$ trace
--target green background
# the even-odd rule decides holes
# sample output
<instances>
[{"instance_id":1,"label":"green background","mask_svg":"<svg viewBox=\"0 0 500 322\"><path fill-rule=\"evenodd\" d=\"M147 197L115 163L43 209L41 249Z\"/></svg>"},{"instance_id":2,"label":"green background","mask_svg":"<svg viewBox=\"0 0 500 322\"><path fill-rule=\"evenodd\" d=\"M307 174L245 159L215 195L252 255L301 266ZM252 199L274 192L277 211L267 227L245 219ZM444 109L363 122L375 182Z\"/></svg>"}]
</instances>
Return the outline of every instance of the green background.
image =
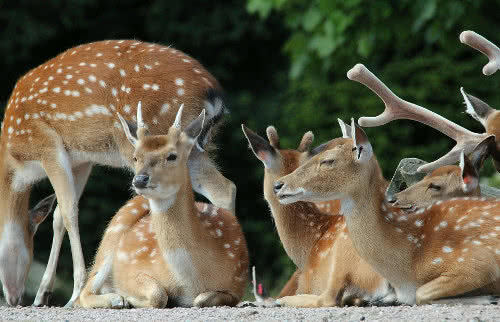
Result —
<instances>
[{"instance_id":1,"label":"green background","mask_svg":"<svg viewBox=\"0 0 500 322\"><path fill-rule=\"evenodd\" d=\"M105 39L137 39L173 46L198 59L223 85L231 112L216 140L218 146L217 161L224 174L237 184L237 213L248 241L252 264L256 265L259 277L275 294L294 271L294 267L283 251L262 192L263 166L249 150L240 128L242 122L263 136L268 125L276 125L283 147L296 148L303 132L314 130L317 144L340 135L337 118L345 120L382 112L383 104L367 88L346 78L346 72L358 62L363 63L402 98L426 107L474 131L482 131L481 125L465 115L459 87L495 106L500 106L500 73L487 77L480 72L487 60L484 56L459 42L460 31L471 29L499 44L500 1L470 1L406 0L396 1L326 0L170 1L152 0L148 1L130 0L113 1L91 0L0 1L0 71L0 107L4 108L16 81L27 71L68 48L82 43ZM81 239L87 265L91 262L106 224L117 209L132 195L129 188L131 174L123 170L95 167L80 203ZM387 179L391 176L401 157L417 157L431 162L446 153L455 143L435 130L410 121L396 121L384 127L366 129ZM50 218L39 229L35 242L35 260L47 263L52 236ZM66 238L62 248L58 271L67 292L72 290L72 267L69 243ZM52 191L46 180L34 188L31 200L33 204ZM481 176L490 178L494 172L489 162ZM70 296L60 294L53 303L62 305Z\"/></svg>"}]
</instances>

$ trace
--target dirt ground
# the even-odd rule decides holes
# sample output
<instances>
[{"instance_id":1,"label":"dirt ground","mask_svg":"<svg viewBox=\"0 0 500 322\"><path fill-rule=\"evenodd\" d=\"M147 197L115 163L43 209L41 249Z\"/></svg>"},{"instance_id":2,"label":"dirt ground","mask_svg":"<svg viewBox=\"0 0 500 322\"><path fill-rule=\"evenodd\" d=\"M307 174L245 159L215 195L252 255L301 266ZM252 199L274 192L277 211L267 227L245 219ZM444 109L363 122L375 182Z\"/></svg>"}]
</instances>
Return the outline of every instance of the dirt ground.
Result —
<instances>
[{"instance_id":1,"label":"dirt ground","mask_svg":"<svg viewBox=\"0 0 500 322\"><path fill-rule=\"evenodd\" d=\"M219 321L223 320L248 321L382 321L500 321L500 305L468 306L457 305L453 306L438 305L420 306L374 307L360 308L356 307L342 308L303 309L275 307L255 307L251 306L234 308L225 307L215 308L137 309L116 310L94 309L69 309L50 307L41 308L27 307L10 308L6 307L0 307L0 321L14 320L33 321L158 321Z\"/></svg>"}]
</instances>

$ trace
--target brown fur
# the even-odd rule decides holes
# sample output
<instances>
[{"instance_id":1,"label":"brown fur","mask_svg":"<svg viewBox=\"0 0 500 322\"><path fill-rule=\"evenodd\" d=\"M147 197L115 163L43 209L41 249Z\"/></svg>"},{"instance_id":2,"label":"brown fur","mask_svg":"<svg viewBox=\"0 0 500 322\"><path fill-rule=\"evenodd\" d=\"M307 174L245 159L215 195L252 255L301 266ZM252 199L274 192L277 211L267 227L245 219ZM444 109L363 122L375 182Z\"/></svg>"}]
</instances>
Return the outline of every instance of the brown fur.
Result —
<instances>
[{"instance_id":1,"label":"brown fur","mask_svg":"<svg viewBox=\"0 0 500 322\"><path fill-rule=\"evenodd\" d=\"M385 202L383 193L373 188L384 184L376 158L370 151L371 147L364 132L358 127L356 131L357 145L350 139L337 139L330 149L326 150L309 160L292 173L280 179L283 185L277 196L284 202L288 203L294 200L313 201L329 200L335 197L341 198L346 208L346 222L353 244L359 255L369 263L395 287L399 302L423 304L444 298L462 295L470 291L477 295L500 295L500 251L499 247L500 217L496 215L500 209L500 203L496 200L462 198L439 201L432 206L409 212L388 206ZM358 160L357 156L363 146L362 160ZM323 163L326 160L336 160L331 164Z\"/></svg>"},{"instance_id":2,"label":"brown fur","mask_svg":"<svg viewBox=\"0 0 500 322\"><path fill-rule=\"evenodd\" d=\"M455 165L441 167L428 174L420 181L395 195L396 201L393 206L404 207L425 207L438 200L444 200L456 197L473 196L480 196L481 193L479 184L472 192L467 192L462 189L462 172L460 167ZM437 191L431 187L437 187L441 188Z\"/></svg>"},{"instance_id":3,"label":"brown fur","mask_svg":"<svg viewBox=\"0 0 500 322\"><path fill-rule=\"evenodd\" d=\"M137 197L119 211L113 219L104 236L88 281L80 297L80 304L85 307L124 307L128 303L135 307L164 307L168 304L179 306L201 306L236 305L242 297L248 281L248 256L245 240L237 219L231 212L205 204L195 204L186 161L195 141L172 126L164 137L153 136L140 138L134 153L136 159L135 172L150 177L148 187L135 189L149 200L149 207L144 197ZM112 268L103 285L99 283L101 271L106 269L106 260L112 260ZM176 160L167 161L167 157L174 154L178 156ZM131 214L131 209L141 209L139 214ZM151 143L156 140L157 145Z\"/></svg>"},{"instance_id":4,"label":"brown fur","mask_svg":"<svg viewBox=\"0 0 500 322\"><path fill-rule=\"evenodd\" d=\"M173 48L131 40L110 40L81 45L66 51L30 71L17 82L8 101L3 122L0 146L0 176L2 184L0 231L6 222L17 221L26 227L27 205L20 207L14 206L29 199L29 186L47 175L56 193L58 202L54 222L54 240L48 267L35 300L35 305L46 305L46 296L53 284L59 251L64 229L68 230L71 243L75 280L74 291L69 306L77 298L85 279L85 273L78 228L78 201L93 164L97 163L118 167L132 167L132 149L126 139L117 116L118 112L129 120L133 119L138 101L142 101L144 118L151 134L164 134L172 123L180 103L185 103L184 125L200 113L204 106L208 91L222 91L217 80L194 59ZM196 175L192 177L194 189L208 197L216 205L234 210L235 186L220 174L206 153L198 153L191 161L191 167ZM30 167L35 165L39 170L37 175L30 178ZM25 231L26 246L32 251L33 247ZM23 182L14 182L16 176L27 179Z\"/></svg>"},{"instance_id":5,"label":"brown fur","mask_svg":"<svg viewBox=\"0 0 500 322\"><path fill-rule=\"evenodd\" d=\"M273 168L265 168L264 183L264 195L270 207L280 239L287 254L297 266L297 270L281 292L278 302L286 306L313 307L333 306L349 304L354 304L358 305L364 302L365 294L367 299L379 290L381 296L387 295L387 284L381 276L372 270L370 266L358 256L351 243L343 217L339 215L340 211L340 204L338 200L331 200L315 204L310 202L298 202L287 205L280 204L273 191L273 183L279 178L294 171L301 163L306 162L310 155L306 148L303 153L296 150L277 150ZM278 146L277 135L274 130L272 137L273 141L272 147ZM266 156L255 151L259 158Z\"/></svg>"}]
</instances>

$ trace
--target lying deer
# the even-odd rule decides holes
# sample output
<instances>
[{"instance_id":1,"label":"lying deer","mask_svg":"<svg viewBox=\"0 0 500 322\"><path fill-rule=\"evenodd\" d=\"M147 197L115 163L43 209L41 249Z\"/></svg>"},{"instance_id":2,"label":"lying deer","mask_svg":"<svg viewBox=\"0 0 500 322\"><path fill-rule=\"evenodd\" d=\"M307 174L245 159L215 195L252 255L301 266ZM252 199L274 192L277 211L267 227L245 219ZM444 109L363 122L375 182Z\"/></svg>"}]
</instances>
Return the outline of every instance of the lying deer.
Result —
<instances>
[{"instance_id":1,"label":"lying deer","mask_svg":"<svg viewBox=\"0 0 500 322\"><path fill-rule=\"evenodd\" d=\"M464 178L478 178L478 175L484 161L495 148L495 138L491 135L481 142L472 152L469 156L471 162L468 164L453 165L443 166L431 172L418 182L407 188L393 195L388 201L394 206L405 209L413 209L426 207L435 202L441 200L445 200L458 197L477 197L481 196L481 189L479 184L471 185L464 185Z\"/></svg>"},{"instance_id":2,"label":"lying deer","mask_svg":"<svg viewBox=\"0 0 500 322\"><path fill-rule=\"evenodd\" d=\"M275 182L277 196L283 205L299 201L322 201L336 198L341 200L341 212L344 217L354 246L361 257L394 286L398 302L410 304L422 304L434 302L490 303L493 299L487 295L500 295L500 281L498 273L500 262L500 216L495 215L500 209L500 203L496 200L465 197L436 202L430 206L409 211L391 206L379 189L372 189L383 184L381 171L367 136L361 128L352 121L352 138L337 139L330 147L312 158L290 174ZM362 65L357 65L348 73L348 77L366 85L383 98L386 105L385 120L390 119L398 108L420 110L412 104L395 98L393 93ZM469 190L478 184L478 177L466 176L462 181ZM459 158L463 167L474 167L462 151ZM455 299L444 299L459 296L470 297Z\"/></svg>"},{"instance_id":3,"label":"lying deer","mask_svg":"<svg viewBox=\"0 0 500 322\"><path fill-rule=\"evenodd\" d=\"M16 84L6 106L0 143L0 209L0 237L7 233L12 238L2 238L0 249L17 249L18 262L0 261L0 279L3 284L10 284L6 297L9 305L18 305L23 292L25 280L16 276L26 276L32 259L33 245L29 236L28 202L32 184L48 176L57 196L57 207L54 213L54 236L48 264L35 300L34 305L46 305L54 282L60 248L64 233L68 230L73 260L74 288L68 307L77 298L85 281L85 267L78 225L78 201L94 164L133 168L132 149L128 143L117 116L119 112L128 120L133 120L139 99L144 103L144 115L152 134L166 133L180 105L186 104L184 126L205 108L207 112L207 125L199 137L197 145L189 159L189 166L193 188L211 200L216 206L234 210L236 188L234 184L222 176L203 149L209 145L224 111L221 88L216 79L194 59L174 48L132 40L107 40L78 46L68 50L27 73Z\"/></svg>"},{"instance_id":4,"label":"lying deer","mask_svg":"<svg viewBox=\"0 0 500 322\"><path fill-rule=\"evenodd\" d=\"M271 126L267 128L267 141L243 125L243 131L256 157L263 162L265 168L264 181L264 196L270 207L280 239L287 254L297 266L297 270L281 293L277 303L287 306L313 307L334 306L349 304L359 305L367 301L371 302L380 301L384 303L395 302L391 286L363 260L358 256L350 240L343 217L339 216L340 204L338 200L329 200L319 206L309 202L298 202L282 206L274 192L276 188L273 184L279 178L294 171L300 164L329 147L329 143L323 144L310 152L309 147L314 139L311 132L305 133L297 150L281 150L277 131ZM299 294L295 296L284 296Z\"/></svg>"},{"instance_id":5,"label":"lying deer","mask_svg":"<svg viewBox=\"0 0 500 322\"><path fill-rule=\"evenodd\" d=\"M205 111L181 131L182 106L173 124L166 135L148 135L139 107L137 113L138 128L136 137L125 120L121 119L127 137L134 147L135 175L131 184L139 195L119 210L113 218L104 235L88 280L79 298L79 304L88 308L122 308L129 304L135 307L196 306L234 306L240 301L248 281L248 256L245 240L237 219L231 212L206 204L195 204L188 166L188 158L202 130L205 116Z\"/></svg>"}]
</instances>

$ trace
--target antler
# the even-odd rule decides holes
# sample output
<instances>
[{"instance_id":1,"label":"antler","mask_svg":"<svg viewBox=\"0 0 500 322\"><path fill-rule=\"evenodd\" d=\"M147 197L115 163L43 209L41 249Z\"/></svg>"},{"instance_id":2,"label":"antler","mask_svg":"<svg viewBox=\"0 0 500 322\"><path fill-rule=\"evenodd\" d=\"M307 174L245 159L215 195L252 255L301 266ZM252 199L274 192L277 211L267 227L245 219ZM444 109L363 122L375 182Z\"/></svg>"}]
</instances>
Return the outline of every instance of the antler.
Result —
<instances>
[{"instance_id":1,"label":"antler","mask_svg":"<svg viewBox=\"0 0 500 322\"><path fill-rule=\"evenodd\" d=\"M460 126L441 116L422 107L406 101L396 96L393 92L362 64L357 64L347 73L347 77L366 86L379 96L385 104L385 108L384 112L376 117L362 117L357 121L361 126L372 127L379 126L388 123L393 120L402 119L409 119L423 123L441 132L456 141L457 143L453 149L441 158L435 161L419 167L416 171L423 172L431 171L443 165L452 164L456 163L459 159L461 151L464 150L467 154L471 152L475 146L488 136L487 134L480 134L472 132Z\"/></svg>"},{"instance_id":2,"label":"antler","mask_svg":"<svg viewBox=\"0 0 500 322\"><path fill-rule=\"evenodd\" d=\"M500 69L500 49L494 44L482 36L472 31L463 31L460 35L460 41L465 44L479 51L488 57L489 61L483 68L483 75L491 75Z\"/></svg>"}]
</instances>

